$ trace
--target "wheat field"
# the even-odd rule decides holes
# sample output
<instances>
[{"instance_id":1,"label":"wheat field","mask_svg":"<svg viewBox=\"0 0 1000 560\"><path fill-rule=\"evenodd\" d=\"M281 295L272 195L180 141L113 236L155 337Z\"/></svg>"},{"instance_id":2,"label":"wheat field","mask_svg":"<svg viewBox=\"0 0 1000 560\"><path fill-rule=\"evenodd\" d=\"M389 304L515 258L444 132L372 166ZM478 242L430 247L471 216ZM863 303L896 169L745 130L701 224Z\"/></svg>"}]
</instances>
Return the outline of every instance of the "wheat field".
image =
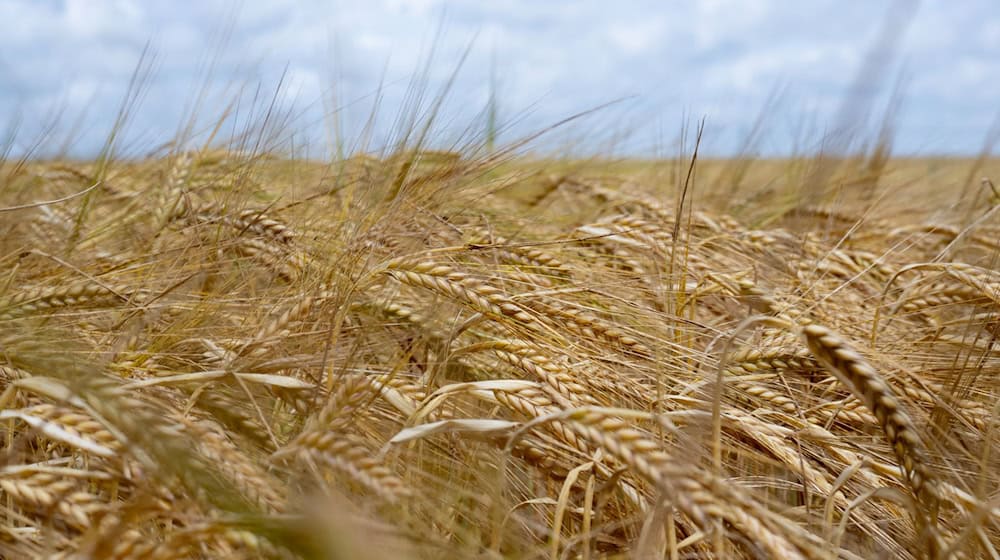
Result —
<instances>
[{"instance_id":1,"label":"wheat field","mask_svg":"<svg viewBox=\"0 0 1000 560\"><path fill-rule=\"evenodd\" d=\"M6 161L0 169L0 424L4 428L0 472L0 555L4 558L429 558L510 559L685 558L1000 558L1000 306L1000 194L987 177L1000 175L1000 163L990 160L847 158L627 161L544 159L513 152L407 150L320 162L217 149L178 149L154 158L110 161Z\"/></svg>"}]
</instances>

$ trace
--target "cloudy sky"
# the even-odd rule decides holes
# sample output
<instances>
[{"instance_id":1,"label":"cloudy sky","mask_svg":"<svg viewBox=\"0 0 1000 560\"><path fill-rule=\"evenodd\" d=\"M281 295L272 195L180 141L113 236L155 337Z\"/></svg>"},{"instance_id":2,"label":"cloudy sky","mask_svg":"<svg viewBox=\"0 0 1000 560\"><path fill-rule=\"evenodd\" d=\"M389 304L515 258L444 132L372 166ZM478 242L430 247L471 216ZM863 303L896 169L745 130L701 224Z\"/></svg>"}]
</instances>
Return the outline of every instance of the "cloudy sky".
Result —
<instances>
[{"instance_id":1,"label":"cloudy sky","mask_svg":"<svg viewBox=\"0 0 1000 560\"><path fill-rule=\"evenodd\" d=\"M873 138L888 112L893 124L894 151L903 154L975 154L984 147L1000 111L1000 13L993 0L918 3L863 0L540 1L404 0L150 1L128 0L0 0L0 127L16 131L14 151L28 150L46 131L44 147L85 155L98 152L121 108L145 47L149 46L136 99L118 144L123 153L139 155L176 136L195 113L195 138L230 107L223 135L261 121L280 83L272 142L322 155L339 139L355 150L375 103L378 107L367 150L397 139L416 103L426 109L454 74L454 81L438 115L432 138L444 146L483 129L491 88L496 92L501 141L521 138L575 114L616 100L611 106L546 135L537 144L543 148L650 156L674 153L682 127L706 118L705 146L717 155L738 153L763 114L753 151L769 155L816 150L823 138L832 149L849 145L836 132L852 124L857 142Z\"/></svg>"}]
</instances>

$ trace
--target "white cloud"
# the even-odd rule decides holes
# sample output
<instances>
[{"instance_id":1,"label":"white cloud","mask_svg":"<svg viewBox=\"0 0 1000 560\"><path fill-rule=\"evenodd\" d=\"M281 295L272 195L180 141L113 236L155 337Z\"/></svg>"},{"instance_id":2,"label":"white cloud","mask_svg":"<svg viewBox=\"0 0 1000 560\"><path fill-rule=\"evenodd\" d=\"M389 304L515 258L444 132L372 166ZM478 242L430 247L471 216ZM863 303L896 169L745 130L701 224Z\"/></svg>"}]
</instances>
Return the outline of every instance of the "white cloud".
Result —
<instances>
[{"instance_id":1,"label":"white cloud","mask_svg":"<svg viewBox=\"0 0 1000 560\"><path fill-rule=\"evenodd\" d=\"M139 6L134 2L126 0L65 0L64 10L62 14L63 25L66 30L77 37L85 39L102 39L129 34L141 28L142 16Z\"/></svg>"},{"instance_id":2,"label":"white cloud","mask_svg":"<svg viewBox=\"0 0 1000 560\"><path fill-rule=\"evenodd\" d=\"M608 27L607 33L611 41L623 54L632 56L648 52L661 43L665 29L664 22L657 17L642 21L632 21L628 23L622 23L612 22Z\"/></svg>"}]
</instances>

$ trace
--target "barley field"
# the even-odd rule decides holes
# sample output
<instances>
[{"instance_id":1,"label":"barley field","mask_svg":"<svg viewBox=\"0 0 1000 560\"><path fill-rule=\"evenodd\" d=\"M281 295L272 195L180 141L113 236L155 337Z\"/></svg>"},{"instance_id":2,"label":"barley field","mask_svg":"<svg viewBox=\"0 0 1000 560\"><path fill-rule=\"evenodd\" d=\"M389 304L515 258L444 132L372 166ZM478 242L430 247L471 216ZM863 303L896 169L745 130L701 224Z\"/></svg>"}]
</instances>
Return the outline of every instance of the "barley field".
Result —
<instances>
[{"instance_id":1,"label":"barley field","mask_svg":"<svg viewBox=\"0 0 1000 560\"><path fill-rule=\"evenodd\" d=\"M243 150L176 148L146 159L79 161L4 161L0 167L0 518L0 558L271 558L418 559L779 558L783 559L998 558L1000 546L1000 210L1000 161L890 157L699 160L692 151L661 161L541 158L515 149L440 151L412 149L319 162Z\"/></svg>"}]
</instances>

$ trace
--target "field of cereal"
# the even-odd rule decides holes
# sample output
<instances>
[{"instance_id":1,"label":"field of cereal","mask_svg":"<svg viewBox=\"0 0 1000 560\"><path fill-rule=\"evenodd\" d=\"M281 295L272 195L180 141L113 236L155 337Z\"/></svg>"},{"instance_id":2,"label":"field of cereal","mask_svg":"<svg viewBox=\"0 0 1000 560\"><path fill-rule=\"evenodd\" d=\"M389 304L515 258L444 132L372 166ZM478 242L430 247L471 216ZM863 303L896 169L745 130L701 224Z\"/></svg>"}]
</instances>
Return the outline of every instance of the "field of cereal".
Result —
<instances>
[{"instance_id":1,"label":"field of cereal","mask_svg":"<svg viewBox=\"0 0 1000 560\"><path fill-rule=\"evenodd\" d=\"M666 161L548 160L510 151L438 152L416 149L318 163L238 150L187 149L143 160L7 161L0 169L0 423L3 433L0 473L0 558L671 558L997 558L1000 545L1000 411L1000 272L1000 192L987 177L1000 178L998 161L902 159L697 160L691 152Z\"/></svg>"}]
</instances>

